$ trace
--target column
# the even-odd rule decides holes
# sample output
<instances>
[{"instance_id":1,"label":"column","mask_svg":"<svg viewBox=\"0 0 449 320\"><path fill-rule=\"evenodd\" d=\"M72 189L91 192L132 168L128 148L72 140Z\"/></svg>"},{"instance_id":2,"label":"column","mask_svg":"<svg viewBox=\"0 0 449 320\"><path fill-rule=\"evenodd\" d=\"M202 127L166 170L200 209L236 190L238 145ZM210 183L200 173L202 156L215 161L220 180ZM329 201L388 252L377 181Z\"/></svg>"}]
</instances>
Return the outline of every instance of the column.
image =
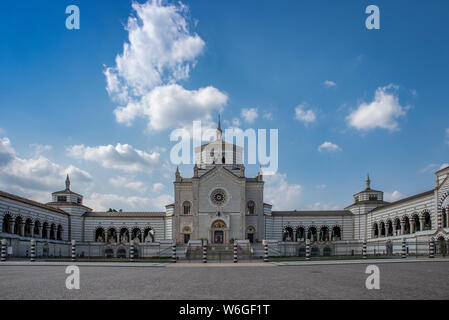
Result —
<instances>
[{"instance_id":1,"label":"column","mask_svg":"<svg viewBox=\"0 0 449 320\"><path fill-rule=\"evenodd\" d=\"M20 236L24 236L25 234L25 223L23 222L19 224L21 225L19 227L20 235Z\"/></svg>"},{"instance_id":2,"label":"column","mask_svg":"<svg viewBox=\"0 0 449 320\"><path fill-rule=\"evenodd\" d=\"M418 231L424 231L425 218L421 216L419 219L420 221L420 230Z\"/></svg>"},{"instance_id":3,"label":"column","mask_svg":"<svg viewBox=\"0 0 449 320\"><path fill-rule=\"evenodd\" d=\"M415 221L413 217L412 220L410 222L411 228L410 232L412 235L415 231Z\"/></svg>"},{"instance_id":4,"label":"column","mask_svg":"<svg viewBox=\"0 0 449 320\"><path fill-rule=\"evenodd\" d=\"M403 221L401 221L401 231L400 235L404 235L405 231L405 222Z\"/></svg>"},{"instance_id":5,"label":"column","mask_svg":"<svg viewBox=\"0 0 449 320\"><path fill-rule=\"evenodd\" d=\"M32 222L30 226L31 230L30 231L30 235L32 239L34 236L34 222Z\"/></svg>"}]
</instances>

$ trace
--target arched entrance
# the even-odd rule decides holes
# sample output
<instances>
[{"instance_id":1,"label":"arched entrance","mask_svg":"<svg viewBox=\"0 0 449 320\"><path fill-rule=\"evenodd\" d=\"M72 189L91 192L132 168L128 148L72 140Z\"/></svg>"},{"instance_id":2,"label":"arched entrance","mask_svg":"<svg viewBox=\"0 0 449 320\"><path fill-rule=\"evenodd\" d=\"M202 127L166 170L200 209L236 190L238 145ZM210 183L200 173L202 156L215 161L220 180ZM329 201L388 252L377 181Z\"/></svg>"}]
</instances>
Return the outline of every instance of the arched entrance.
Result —
<instances>
[{"instance_id":1,"label":"arched entrance","mask_svg":"<svg viewBox=\"0 0 449 320\"><path fill-rule=\"evenodd\" d=\"M211 235L212 243L217 244L224 244L226 241L226 235L227 227L225 222L221 220L217 220L212 224L211 231Z\"/></svg>"},{"instance_id":2,"label":"arched entrance","mask_svg":"<svg viewBox=\"0 0 449 320\"><path fill-rule=\"evenodd\" d=\"M255 237L254 239L255 229L253 226L249 226L247 229L247 239L248 239L250 243L254 243Z\"/></svg>"}]
</instances>

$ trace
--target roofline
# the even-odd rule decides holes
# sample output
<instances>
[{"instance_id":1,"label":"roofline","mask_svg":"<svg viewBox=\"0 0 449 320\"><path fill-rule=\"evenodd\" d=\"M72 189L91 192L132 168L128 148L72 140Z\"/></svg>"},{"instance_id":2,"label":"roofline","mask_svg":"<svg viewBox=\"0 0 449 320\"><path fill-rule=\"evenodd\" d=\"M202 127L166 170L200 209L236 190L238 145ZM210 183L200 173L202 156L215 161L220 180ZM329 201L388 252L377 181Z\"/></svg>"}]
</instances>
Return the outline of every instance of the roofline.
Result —
<instances>
[{"instance_id":1,"label":"roofline","mask_svg":"<svg viewBox=\"0 0 449 320\"><path fill-rule=\"evenodd\" d=\"M60 209L53 207L47 205L36 201L25 198L12 194L5 192L0 190L0 196L16 201L24 203L33 206L39 207L39 208L55 212L61 214L65 216L69 216L70 215L66 212Z\"/></svg>"},{"instance_id":2,"label":"roofline","mask_svg":"<svg viewBox=\"0 0 449 320\"><path fill-rule=\"evenodd\" d=\"M434 189L418 194L416 194L412 196L396 201L388 204L384 206L378 207L370 211L371 212L373 212L377 210L389 207L412 200L416 199L433 194L434 194L435 189Z\"/></svg>"}]
</instances>

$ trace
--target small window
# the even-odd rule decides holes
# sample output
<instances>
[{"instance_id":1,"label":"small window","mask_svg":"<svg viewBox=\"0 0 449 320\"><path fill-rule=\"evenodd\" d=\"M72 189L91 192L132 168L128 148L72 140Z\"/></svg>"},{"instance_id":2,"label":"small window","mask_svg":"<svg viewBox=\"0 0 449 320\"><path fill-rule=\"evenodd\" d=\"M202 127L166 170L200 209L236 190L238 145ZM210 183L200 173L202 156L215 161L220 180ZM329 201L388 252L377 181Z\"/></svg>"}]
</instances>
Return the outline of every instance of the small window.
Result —
<instances>
[{"instance_id":1,"label":"small window","mask_svg":"<svg viewBox=\"0 0 449 320\"><path fill-rule=\"evenodd\" d=\"M247 211L249 215L253 215L255 212L255 205L254 201L250 201L248 202Z\"/></svg>"},{"instance_id":2,"label":"small window","mask_svg":"<svg viewBox=\"0 0 449 320\"><path fill-rule=\"evenodd\" d=\"M191 211L191 207L190 202L186 201L185 203L184 201L183 207L183 211L184 215L190 215Z\"/></svg>"},{"instance_id":3,"label":"small window","mask_svg":"<svg viewBox=\"0 0 449 320\"><path fill-rule=\"evenodd\" d=\"M82 203L81 198L77 198L77 203L80 204Z\"/></svg>"},{"instance_id":4,"label":"small window","mask_svg":"<svg viewBox=\"0 0 449 320\"><path fill-rule=\"evenodd\" d=\"M372 201L377 201L378 199L377 195L373 194L369 195L369 200Z\"/></svg>"},{"instance_id":5,"label":"small window","mask_svg":"<svg viewBox=\"0 0 449 320\"><path fill-rule=\"evenodd\" d=\"M65 196L58 196L57 198L57 202L67 202L67 197Z\"/></svg>"}]
</instances>

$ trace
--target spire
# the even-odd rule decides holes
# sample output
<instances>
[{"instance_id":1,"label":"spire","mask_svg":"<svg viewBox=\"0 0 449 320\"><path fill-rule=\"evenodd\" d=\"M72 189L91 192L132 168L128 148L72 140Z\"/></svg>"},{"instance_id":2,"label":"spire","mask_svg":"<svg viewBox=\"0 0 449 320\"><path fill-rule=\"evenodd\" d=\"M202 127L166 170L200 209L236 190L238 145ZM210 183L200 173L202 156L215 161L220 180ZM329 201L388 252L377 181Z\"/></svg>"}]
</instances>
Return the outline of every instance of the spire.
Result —
<instances>
[{"instance_id":1,"label":"spire","mask_svg":"<svg viewBox=\"0 0 449 320\"><path fill-rule=\"evenodd\" d=\"M370 188L370 181L371 183L369 176L369 174L367 174L366 185L366 189L369 190Z\"/></svg>"},{"instance_id":2,"label":"spire","mask_svg":"<svg viewBox=\"0 0 449 320\"><path fill-rule=\"evenodd\" d=\"M217 140L222 140L222 136L221 121L221 117L219 113L218 118L218 125L216 133L217 131Z\"/></svg>"},{"instance_id":3,"label":"spire","mask_svg":"<svg viewBox=\"0 0 449 320\"><path fill-rule=\"evenodd\" d=\"M66 190L69 191L70 189L70 183L71 185L70 179L68 173L66 179L65 183L66 185Z\"/></svg>"}]
</instances>

